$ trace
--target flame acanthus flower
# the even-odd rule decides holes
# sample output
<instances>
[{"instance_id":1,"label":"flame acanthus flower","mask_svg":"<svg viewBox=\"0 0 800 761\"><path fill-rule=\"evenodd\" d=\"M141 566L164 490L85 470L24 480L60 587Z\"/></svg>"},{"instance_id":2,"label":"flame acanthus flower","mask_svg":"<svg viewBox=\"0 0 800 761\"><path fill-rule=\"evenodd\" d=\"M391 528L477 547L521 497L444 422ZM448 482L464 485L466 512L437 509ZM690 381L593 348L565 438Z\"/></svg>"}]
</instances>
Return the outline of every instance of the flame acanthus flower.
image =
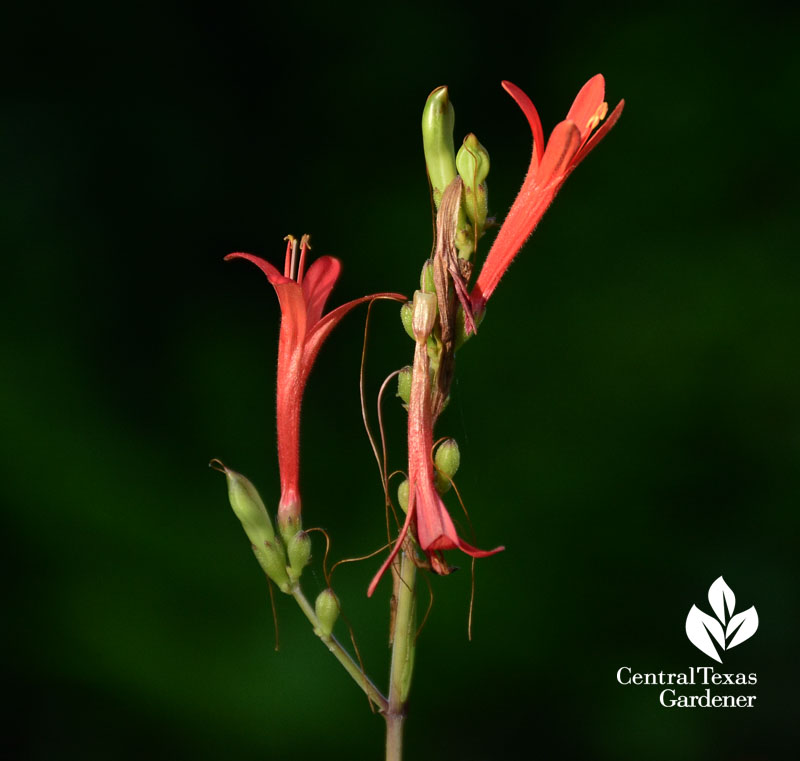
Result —
<instances>
[{"instance_id":1,"label":"flame acanthus flower","mask_svg":"<svg viewBox=\"0 0 800 761\"><path fill-rule=\"evenodd\" d=\"M534 229L568 176L604 137L617 121L624 107L622 99L599 129L595 130L608 113L608 104L604 101L605 83L602 75L598 74L589 80L578 93L564 121L557 124L545 146L541 122L537 111L531 100L519 87L505 80L502 84L526 116L533 136L533 146L530 164L522 186L487 256L471 294L472 307L475 313L480 313L512 261Z\"/></svg>"},{"instance_id":2,"label":"flame acanthus flower","mask_svg":"<svg viewBox=\"0 0 800 761\"><path fill-rule=\"evenodd\" d=\"M318 257L305 272L306 253L310 248L308 236L303 235L299 247L293 236L288 236L283 274L269 262L252 254L237 252L226 255L225 260L244 259L253 263L264 273L276 292L281 310L281 319L278 354L276 408L278 456L281 486L278 520L281 526L299 525L301 503L299 483L300 463L300 423L302 398L308 377L322 344L343 317L355 307L363 303L377 299L406 300L403 295L395 293L377 293L350 301L323 315L324 307L341 271L341 261L331 256Z\"/></svg>"},{"instance_id":3,"label":"flame acanthus flower","mask_svg":"<svg viewBox=\"0 0 800 761\"><path fill-rule=\"evenodd\" d=\"M408 473L409 493L406 519L392 551L371 582L367 594L371 596L380 580L400 550L410 529L414 526L419 546L426 555L433 571L444 576L451 570L443 559L442 551L457 549L475 558L487 557L503 550L503 546L490 550L481 550L469 544L459 537L451 517L435 486L435 472L432 458L433 444L433 420L427 347L427 340L432 324L432 319L426 329L419 326L418 305L421 299L415 298L414 330L416 339L412 379L408 410L408 445L409 467ZM431 299L432 305L430 313L435 314L435 295L423 294Z\"/></svg>"}]
</instances>

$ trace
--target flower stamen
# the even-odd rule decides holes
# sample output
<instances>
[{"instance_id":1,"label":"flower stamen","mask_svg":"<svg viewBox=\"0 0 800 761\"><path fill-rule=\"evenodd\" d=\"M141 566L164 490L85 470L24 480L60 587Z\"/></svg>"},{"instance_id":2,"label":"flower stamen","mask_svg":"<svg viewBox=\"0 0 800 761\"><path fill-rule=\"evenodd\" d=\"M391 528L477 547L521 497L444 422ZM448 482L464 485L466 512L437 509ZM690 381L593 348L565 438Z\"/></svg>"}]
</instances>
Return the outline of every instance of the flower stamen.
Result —
<instances>
[{"instance_id":1,"label":"flower stamen","mask_svg":"<svg viewBox=\"0 0 800 761\"><path fill-rule=\"evenodd\" d=\"M595 129L602 120L606 117L608 110L608 106L607 102L600 103L600 105L594 115L588 120L586 127L587 133Z\"/></svg>"},{"instance_id":2,"label":"flower stamen","mask_svg":"<svg viewBox=\"0 0 800 761\"><path fill-rule=\"evenodd\" d=\"M296 281L301 284L303 280L305 267L306 251L311 250L310 239L310 234L304 234L301 238L300 249L301 247L300 257Z\"/></svg>"},{"instance_id":3,"label":"flower stamen","mask_svg":"<svg viewBox=\"0 0 800 761\"><path fill-rule=\"evenodd\" d=\"M293 265L294 252L297 244L294 236L292 234L285 236L284 240L287 241L287 246L285 256L284 277L291 279L291 272Z\"/></svg>"},{"instance_id":4,"label":"flower stamen","mask_svg":"<svg viewBox=\"0 0 800 761\"><path fill-rule=\"evenodd\" d=\"M290 265L290 271L288 277L292 280L296 281L297 262L298 256L298 242L293 238L292 245L292 251Z\"/></svg>"}]
</instances>

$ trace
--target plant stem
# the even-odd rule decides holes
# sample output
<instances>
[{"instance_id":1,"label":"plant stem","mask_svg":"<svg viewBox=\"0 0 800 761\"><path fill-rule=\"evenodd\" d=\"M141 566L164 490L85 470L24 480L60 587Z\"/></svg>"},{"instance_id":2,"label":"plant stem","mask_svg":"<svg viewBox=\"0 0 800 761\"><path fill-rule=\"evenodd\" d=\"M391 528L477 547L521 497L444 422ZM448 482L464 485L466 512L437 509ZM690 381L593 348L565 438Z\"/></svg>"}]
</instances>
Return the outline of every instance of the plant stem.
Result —
<instances>
[{"instance_id":1,"label":"plant stem","mask_svg":"<svg viewBox=\"0 0 800 761\"><path fill-rule=\"evenodd\" d=\"M311 623L317 635L342 665L351 677L361 688L382 714L386 715L390 705L387 700L376 686L367 676L362 669L333 635L324 634L314 608L305 596L299 585L295 582L290 592L307 618Z\"/></svg>"},{"instance_id":2,"label":"plant stem","mask_svg":"<svg viewBox=\"0 0 800 761\"><path fill-rule=\"evenodd\" d=\"M412 559L404 551L401 556L399 573L393 567L394 591L397 606L393 632L388 708L385 713L387 729L386 740L386 761L402 761L402 752L403 730L414 662L416 633L416 606L415 593L416 567Z\"/></svg>"}]
</instances>

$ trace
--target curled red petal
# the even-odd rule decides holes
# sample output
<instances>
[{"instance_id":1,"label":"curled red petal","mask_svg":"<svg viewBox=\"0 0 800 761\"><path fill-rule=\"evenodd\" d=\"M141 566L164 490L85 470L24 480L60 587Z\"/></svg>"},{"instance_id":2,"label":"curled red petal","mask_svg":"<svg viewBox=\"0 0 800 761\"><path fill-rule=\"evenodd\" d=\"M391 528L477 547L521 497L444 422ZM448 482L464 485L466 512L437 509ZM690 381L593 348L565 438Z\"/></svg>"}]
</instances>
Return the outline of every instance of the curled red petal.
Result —
<instances>
[{"instance_id":1,"label":"curled red petal","mask_svg":"<svg viewBox=\"0 0 800 761\"><path fill-rule=\"evenodd\" d=\"M505 550L505 546L499 546L491 550L482 550L471 545L458 538L457 548L466 554L476 558L482 558L491 556Z\"/></svg>"},{"instance_id":2,"label":"curled red petal","mask_svg":"<svg viewBox=\"0 0 800 761\"><path fill-rule=\"evenodd\" d=\"M502 83L503 88L509 93L523 112L527 119L533 136L533 145L531 167L534 170L540 162L545 149L544 136L540 118L536 109L533 103L529 97L522 89L510 82L504 80Z\"/></svg>"},{"instance_id":3,"label":"curled red petal","mask_svg":"<svg viewBox=\"0 0 800 761\"><path fill-rule=\"evenodd\" d=\"M238 258L244 259L251 262L261 269L273 285L288 282L294 282L283 275L280 271L269 262L260 257L247 253L235 252L229 254L224 257L225 262Z\"/></svg>"},{"instance_id":4,"label":"curled red petal","mask_svg":"<svg viewBox=\"0 0 800 761\"><path fill-rule=\"evenodd\" d=\"M581 89L575 99L567 115L566 120L571 121L578 127L582 140L586 140L590 132L597 124L595 118L604 100L605 92L605 83L602 74L597 74L588 81Z\"/></svg>"},{"instance_id":5,"label":"curled red petal","mask_svg":"<svg viewBox=\"0 0 800 761\"><path fill-rule=\"evenodd\" d=\"M487 557L503 550L503 546L490 550L481 550L467 543L459 537L451 517L441 498L435 490L432 482L424 487L418 486L417 491L417 534L420 546L425 552L433 552L454 549L458 549L473 557L479 558Z\"/></svg>"},{"instance_id":6,"label":"curled red petal","mask_svg":"<svg viewBox=\"0 0 800 761\"><path fill-rule=\"evenodd\" d=\"M304 364L308 371L322 344L330 333L347 313L360 304L377 299L388 299L403 302L407 300L404 295L397 293L385 292L362 297L341 305L324 316L310 329L305 343L304 354Z\"/></svg>"},{"instance_id":7,"label":"curled red petal","mask_svg":"<svg viewBox=\"0 0 800 761\"><path fill-rule=\"evenodd\" d=\"M279 367L282 359L287 362L289 356L305 341L307 326L307 316L305 299L302 288L299 284L281 274L272 264L261 258L251 254L236 252L225 256L226 261L237 258L244 259L254 264L262 270L272 285L278 297L281 310L281 327L279 343Z\"/></svg>"},{"instance_id":8,"label":"curled red petal","mask_svg":"<svg viewBox=\"0 0 800 761\"><path fill-rule=\"evenodd\" d=\"M402 547L403 542L408 533L414 514L414 510L413 505L410 500L405 522L399 534L391 552L371 581L367 591L367 596L371 597L384 574L388 569Z\"/></svg>"},{"instance_id":9,"label":"curled red petal","mask_svg":"<svg viewBox=\"0 0 800 761\"><path fill-rule=\"evenodd\" d=\"M321 318L325 304L341 272L341 264L338 259L328 256L322 256L315 260L302 279L302 286L307 308L307 318L308 324L311 328Z\"/></svg>"}]
</instances>

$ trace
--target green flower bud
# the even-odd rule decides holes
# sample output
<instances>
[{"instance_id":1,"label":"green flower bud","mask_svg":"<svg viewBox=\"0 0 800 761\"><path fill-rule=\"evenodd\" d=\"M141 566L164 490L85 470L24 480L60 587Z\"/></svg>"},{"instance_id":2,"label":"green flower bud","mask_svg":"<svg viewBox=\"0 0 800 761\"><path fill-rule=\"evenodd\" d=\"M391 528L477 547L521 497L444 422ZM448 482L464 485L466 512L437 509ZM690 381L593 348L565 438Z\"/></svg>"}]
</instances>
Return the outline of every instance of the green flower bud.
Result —
<instances>
[{"instance_id":1,"label":"green flower bud","mask_svg":"<svg viewBox=\"0 0 800 761\"><path fill-rule=\"evenodd\" d=\"M433 332L429 337L426 344L427 352L431 363L430 367L431 373L437 372L440 365L443 345L441 341L436 336Z\"/></svg>"},{"instance_id":2,"label":"green flower bud","mask_svg":"<svg viewBox=\"0 0 800 761\"><path fill-rule=\"evenodd\" d=\"M434 462L436 469L451 480L456 474L460 465L460 451L457 442L451 438L447 438L438 447L434 455Z\"/></svg>"},{"instance_id":3,"label":"green flower bud","mask_svg":"<svg viewBox=\"0 0 800 761\"><path fill-rule=\"evenodd\" d=\"M408 509L409 491L409 483L407 479L404 479L399 485L397 491L397 496L398 502L403 511L407 513Z\"/></svg>"},{"instance_id":4,"label":"green flower bud","mask_svg":"<svg viewBox=\"0 0 800 761\"><path fill-rule=\"evenodd\" d=\"M458 172L466 186L475 187L483 183L488 175L490 167L490 161L488 152L475 135L471 133L465 137L456 157L456 163Z\"/></svg>"},{"instance_id":5,"label":"green flower bud","mask_svg":"<svg viewBox=\"0 0 800 761\"><path fill-rule=\"evenodd\" d=\"M436 289L434 275L434 264L432 259L428 259L425 263L421 272L420 279L420 289L427 293L435 293Z\"/></svg>"},{"instance_id":6,"label":"green flower bud","mask_svg":"<svg viewBox=\"0 0 800 761\"><path fill-rule=\"evenodd\" d=\"M456 158L456 162L459 173L464 183L464 207L467 217L471 223L477 226L479 238L483 233L488 212L488 191L485 182L490 166L489 156L487 151L480 143L474 134L469 134L464 140Z\"/></svg>"},{"instance_id":7,"label":"green flower bud","mask_svg":"<svg viewBox=\"0 0 800 761\"><path fill-rule=\"evenodd\" d=\"M438 208L444 190L457 174L455 158L453 135L455 116L453 107L449 100L447 87L442 86L436 89L429 95L423 111L422 122L423 146L428 175L430 180L435 206Z\"/></svg>"},{"instance_id":8,"label":"green flower bud","mask_svg":"<svg viewBox=\"0 0 800 761\"><path fill-rule=\"evenodd\" d=\"M261 546L253 544L252 549L257 560L266 574L278 587L284 593L290 593L291 587L291 583L287 571L285 555L283 549L277 542L272 543L265 540Z\"/></svg>"},{"instance_id":9,"label":"green flower bud","mask_svg":"<svg viewBox=\"0 0 800 761\"><path fill-rule=\"evenodd\" d=\"M414 340L413 325L413 308L411 302L407 302L402 305L400 312L401 321L407 334Z\"/></svg>"},{"instance_id":10,"label":"green flower bud","mask_svg":"<svg viewBox=\"0 0 800 761\"><path fill-rule=\"evenodd\" d=\"M409 404L413 372L411 366L406 366L400 370L397 378L398 382L397 396L402 399L405 404Z\"/></svg>"},{"instance_id":11,"label":"green flower bud","mask_svg":"<svg viewBox=\"0 0 800 761\"><path fill-rule=\"evenodd\" d=\"M289 561L289 576L294 580L299 579L305 566L309 563L311 555L311 540L309 534L304 531L298 531L287 544L287 553Z\"/></svg>"},{"instance_id":12,"label":"green flower bud","mask_svg":"<svg viewBox=\"0 0 800 761\"><path fill-rule=\"evenodd\" d=\"M286 569L285 555L278 539L276 539L274 529L263 502L253 484L245 477L229 468L216 459L211 465L225 474L227 482L229 499L232 508L250 541L256 558L264 571L284 592L288 592L290 584Z\"/></svg>"},{"instance_id":13,"label":"green flower bud","mask_svg":"<svg viewBox=\"0 0 800 761\"><path fill-rule=\"evenodd\" d=\"M315 610L319 623L316 634L321 637L329 637L333 630L335 623L338 618L340 611L340 606L339 601L332 589L328 588L320 593L315 602Z\"/></svg>"},{"instance_id":14,"label":"green flower bud","mask_svg":"<svg viewBox=\"0 0 800 761\"><path fill-rule=\"evenodd\" d=\"M260 544L264 541L274 542L275 536L273 526L263 502L254 486L247 478L218 461L212 461L212 468L216 463L223 471L227 481L229 501L233 510L253 544Z\"/></svg>"},{"instance_id":15,"label":"green flower bud","mask_svg":"<svg viewBox=\"0 0 800 761\"><path fill-rule=\"evenodd\" d=\"M474 229L463 219L464 225L457 230L454 240L459 259L470 260L475 250L474 233Z\"/></svg>"}]
</instances>

